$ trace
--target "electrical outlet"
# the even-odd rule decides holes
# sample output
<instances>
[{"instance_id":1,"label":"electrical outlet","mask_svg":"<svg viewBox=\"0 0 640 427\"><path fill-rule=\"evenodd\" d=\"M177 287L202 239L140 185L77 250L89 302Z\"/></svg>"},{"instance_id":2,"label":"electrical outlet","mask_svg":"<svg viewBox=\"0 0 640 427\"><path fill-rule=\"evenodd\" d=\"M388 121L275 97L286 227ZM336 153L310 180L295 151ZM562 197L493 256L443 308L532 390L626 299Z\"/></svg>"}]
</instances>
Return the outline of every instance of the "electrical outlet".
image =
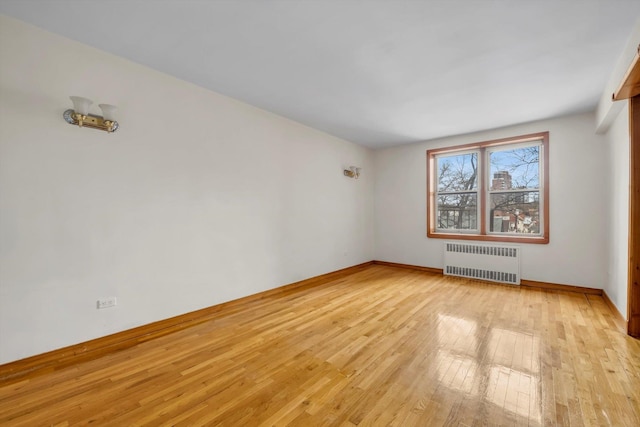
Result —
<instances>
[{"instance_id":1,"label":"electrical outlet","mask_svg":"<svg viewBox=\"0 0 640 427\"><path fill-rule=\"evenodd\" d=\"M97 309L101 309L113 307L117 305L117 302L116 297L106 297L108 298L104 298L97 300Z\"/></svg>"}]
</instances>

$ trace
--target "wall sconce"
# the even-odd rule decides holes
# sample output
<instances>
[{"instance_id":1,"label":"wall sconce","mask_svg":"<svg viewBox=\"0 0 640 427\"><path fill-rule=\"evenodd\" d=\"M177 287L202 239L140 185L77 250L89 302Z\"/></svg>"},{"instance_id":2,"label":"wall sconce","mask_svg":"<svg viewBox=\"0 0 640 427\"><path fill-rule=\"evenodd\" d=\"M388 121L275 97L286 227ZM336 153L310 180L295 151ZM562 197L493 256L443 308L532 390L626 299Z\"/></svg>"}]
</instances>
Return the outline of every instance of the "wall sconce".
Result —
<instances>
[{"instance_id":1,"label":"wall sconce","mask_svg":"<svg viewBox=\"0 0 640 427\"><path fill-rule=\"evenodd\" d=\"M349 169L345 169L343 172L344 175L348 177L358 179L361 173L362 169L363 168L352 166L350 166Z\"/></svg>"},{"instance_id":2,"label":"wall sconce","mask_svg":"<svg viewBox=\"0 0 640 427\"><path fill-rule=\"evenodd\" d=\"M88 127L103 130L110 133L114 132L119 128L119 124L115 119L114 113L117 107L107 104L98 104L103 113L103 117L89 114L89 108L93 102L89 99L76 96L69 96L75 108L66 110L62 115L67 123L81 127Z\"/></svg>"}]
</instances>

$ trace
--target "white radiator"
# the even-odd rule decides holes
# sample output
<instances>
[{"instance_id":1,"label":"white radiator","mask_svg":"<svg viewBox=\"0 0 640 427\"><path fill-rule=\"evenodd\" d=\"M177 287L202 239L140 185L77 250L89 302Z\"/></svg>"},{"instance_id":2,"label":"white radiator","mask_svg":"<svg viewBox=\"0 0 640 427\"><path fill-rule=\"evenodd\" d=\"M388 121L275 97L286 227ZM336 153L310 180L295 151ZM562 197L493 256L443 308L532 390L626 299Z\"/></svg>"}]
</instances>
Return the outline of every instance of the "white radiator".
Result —
<instances>
[{"instance_id":1,"label":"white radiator","mask_svg":"<svg viewBox=\"0 0 640 427\"><path fill-rule=\"evenodd\" d=\"M511 284L520 284L520 257L521 247L512 245L476 243L444 242L444 274Z\"/></svg>"}]
</instances>

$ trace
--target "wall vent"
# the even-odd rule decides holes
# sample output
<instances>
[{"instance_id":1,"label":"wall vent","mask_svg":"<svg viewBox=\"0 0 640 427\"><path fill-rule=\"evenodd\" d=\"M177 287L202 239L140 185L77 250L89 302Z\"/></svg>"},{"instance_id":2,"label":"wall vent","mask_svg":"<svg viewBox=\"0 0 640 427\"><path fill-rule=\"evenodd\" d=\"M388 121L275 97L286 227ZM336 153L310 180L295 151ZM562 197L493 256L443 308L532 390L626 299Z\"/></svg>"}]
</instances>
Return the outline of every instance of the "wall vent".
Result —
<instances>
[{"instance_id":1,"label":"wall vent","mask_svg":"<svg viewBox=\"0 0 640 427\"><path fill-rule=\"evenodd\" d=\"M444 242L444 274L510 284L520 284L520 256L521 248L518 246L498 244Z\"/></svg>"}]
</instances>

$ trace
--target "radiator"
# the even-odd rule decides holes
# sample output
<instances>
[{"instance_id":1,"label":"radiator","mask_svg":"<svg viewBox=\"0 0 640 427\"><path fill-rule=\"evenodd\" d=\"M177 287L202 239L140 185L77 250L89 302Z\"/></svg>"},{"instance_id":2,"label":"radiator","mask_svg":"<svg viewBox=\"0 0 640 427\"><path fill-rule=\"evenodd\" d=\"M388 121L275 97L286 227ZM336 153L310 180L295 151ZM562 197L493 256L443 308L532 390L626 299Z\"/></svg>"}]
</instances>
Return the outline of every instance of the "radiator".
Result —
<instances>
[{"instance_id":1,"label":"radiator","mask_svg":"<svg viewBox=\"0 0 640 427\"><path fill-rule=\"evenodd\" d=\"M444 274L511 284L520 285L520 254L521 250L520 246L497 244L444 242Z\"/></svg>"}]
</instances>

